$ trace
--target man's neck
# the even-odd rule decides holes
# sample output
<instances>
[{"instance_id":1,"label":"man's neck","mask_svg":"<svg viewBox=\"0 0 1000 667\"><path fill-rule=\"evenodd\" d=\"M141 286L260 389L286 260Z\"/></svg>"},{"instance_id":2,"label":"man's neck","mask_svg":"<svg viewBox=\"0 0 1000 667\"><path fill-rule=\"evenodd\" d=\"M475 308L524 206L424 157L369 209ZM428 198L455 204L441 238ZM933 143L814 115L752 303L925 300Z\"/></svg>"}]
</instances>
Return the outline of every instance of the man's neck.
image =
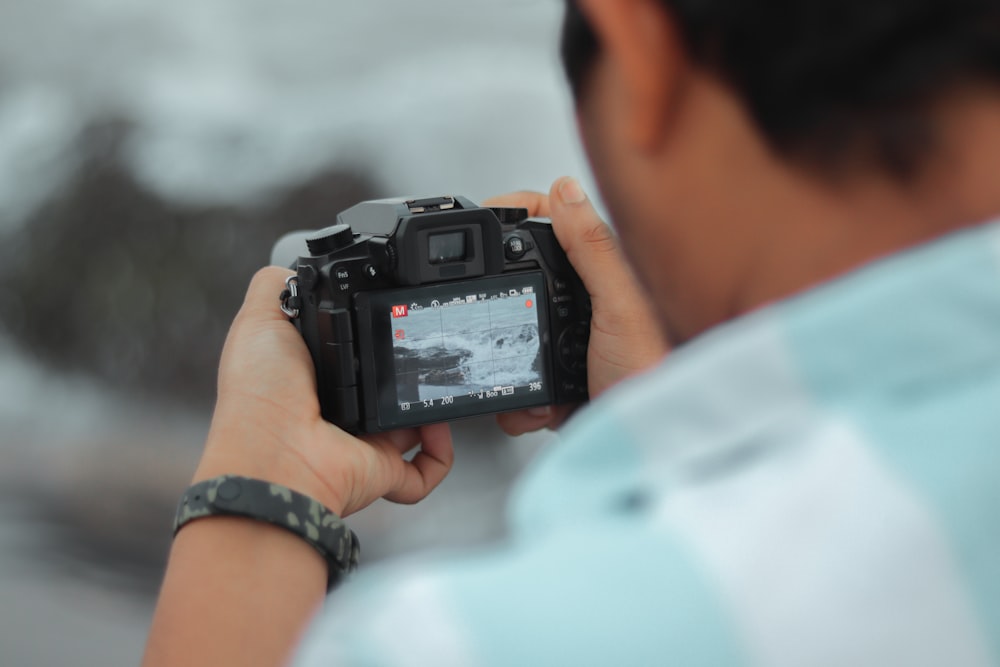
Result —
<instances>
[{"instance_id":1,"label":"man's neck","mask_svg":"<svg viewBox=\"0 0 1000 667\"><path fill-rule=\"evenodd\" d=\"M799 192L788 197L784 215L773 218L772 237L777 241L763 248L734 302L737 315L830 279L879 258L963 228L1000 217L1000 98L981 93L958 96L941 105L935 114L938 130L928 163L908 182L875 172L860 173L830 186L830 180L809 182L810 176L800 174L792 177Z\"/></svg>"},{"instance_id":2,"label":"man's neck","mask_svg":"<svg viewBox=\"0 0 1000 667\"><path fill-rule=\"evenodd\" d=\"M616 178L630 186L630 198L610 201L618 217L625 247L652 296L673 343L679 344L720 323L825 282L875 260L959 229L1000 216L1000 93L975 90L953 96L933 113L937 131L932 149L919 173L905 183L871 166L835 180L774 153L730 90L706 76L697 80L674 118L675 129L665 150L622 168Z\"/></svg>"}]
</instances>

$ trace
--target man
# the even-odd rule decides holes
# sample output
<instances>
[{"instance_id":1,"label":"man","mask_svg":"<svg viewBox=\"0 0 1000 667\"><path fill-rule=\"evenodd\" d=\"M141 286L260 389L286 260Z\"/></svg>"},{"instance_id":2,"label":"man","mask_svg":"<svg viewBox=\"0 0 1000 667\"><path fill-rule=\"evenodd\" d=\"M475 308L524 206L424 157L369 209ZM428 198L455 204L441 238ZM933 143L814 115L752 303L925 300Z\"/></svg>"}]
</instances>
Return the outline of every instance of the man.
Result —
<instances>
[{"instance_id":1,"label":"man","mask_svg":"<svg viewBox=\"0 0 1000 667\"><path fill-rule=\"evenodd\" d=\"M576 182L563 179L547 197L510 197L554 218L557 233L593 295L595 311L590 361L593 404L570 421L561 442L528 474L514 499L510 542L484 554L365 573L338 591L299 649L295 643L324 594L325 562L292 534L242 518L193 521L177 538L149 644L147 664L278 664L294 651L304 665L650 665L979 665L1000 662L1000 417L1000 225L1000 101L1000 7L995 0L767 0L575 0L568 8L564 55L577 100L582 135L632 268L651 299L647 304ZM283 483L346 515L381 497L416 502L444 477L451 463L451 442L445 425L356 441L319 421L308 355L273 303L286 273L271 268L257 276L227 343L221 370L218 406L198 480L230 472ZM558 424L565 414L506 415L501 422L514 433ZM657 330L676 348L660 367L640 378L619 382L654 363L664 352ZM410 465L400 455L420 443L422 448Z\"/></svg>"}]
</instances>

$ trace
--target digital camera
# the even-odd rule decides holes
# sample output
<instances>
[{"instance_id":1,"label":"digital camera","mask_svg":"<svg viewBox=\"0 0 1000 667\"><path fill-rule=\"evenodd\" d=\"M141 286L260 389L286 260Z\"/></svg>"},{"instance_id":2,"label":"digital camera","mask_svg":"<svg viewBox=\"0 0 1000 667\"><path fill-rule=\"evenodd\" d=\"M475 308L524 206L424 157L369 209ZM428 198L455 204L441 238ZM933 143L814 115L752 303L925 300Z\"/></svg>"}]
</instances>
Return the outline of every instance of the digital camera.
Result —
<instances>
[{"instance_id":1,"label":"digital camera","mask_svg":"<svg viewBox=\"0 0 1000 667\"><path fill-rule=\"evenodd\" d=\"M335 227L285 236L276 246L271 260L296 270L281 298L283 310L291 317L304 338L315 364L322 415L325 419L351 433L371 433L552 404L585 402L588 398L586 367L591 311L588 294L560 246L548 220L530 218L526 209L481 207L461 196L425 199L392 199L364 202L339 214Z\"/></svg>"}]
</instances>

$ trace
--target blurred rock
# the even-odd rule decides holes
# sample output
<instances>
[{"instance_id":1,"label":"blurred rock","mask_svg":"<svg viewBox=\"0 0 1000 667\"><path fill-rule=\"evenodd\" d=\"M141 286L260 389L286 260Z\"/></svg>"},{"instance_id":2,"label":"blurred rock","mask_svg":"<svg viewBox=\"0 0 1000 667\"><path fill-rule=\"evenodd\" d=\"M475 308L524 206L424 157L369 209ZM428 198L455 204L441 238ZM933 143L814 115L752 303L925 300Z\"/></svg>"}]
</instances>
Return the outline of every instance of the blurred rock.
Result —
<instances>
[{"instance_id":1,"label":"blurred rock","mask_svg":"<svg viewBox=\"0 0 1000 667\"><path fill-rule=\"evenodd\" d=\"M375 195L376 185L365 173L347 166L333 167L291 190L273 195L272 203L238 207L197 208L171 203L144 188L124 166L123 158L132 131L128 120L109 119L86 128L77 142L81 166L64 187L0 245L0 319L18 345L55 370L90 373L128 393L145 398L174 398L208 410L214 393L215 371L223 339L253 272L267 262L273 242L287 231L325 226L344 208Z\"/></svg>"},{"instance_id":2,"label":"blurred rock","mask_svg":"<svg viewBox=\"0 0 1000 667\"><path fill-rule=\"evenodd\" d=\"M17 515L22 526L31 525L36 537L21 555L35 566L144 598L156 594L167 557L176 502L189 483L199 455L196 448L180 446L174 440L181 432L169 429L157 434L123 430L113 439L80 440L60 455L21 463L19 478L6 478L0 488L0 529L4 513ZM364 566L401 554L469 548L500 539L507 533L504 509L512 478L552 437L547 433L501 443L492 417L484 417L455 423L456 459L454 472L417 508L379 501L348 520L361 539Z\"/></svg>"},{"instance_id":3,"label":"blurred rock","mask_svg":"<svg viewBox=\"0 0 1000 667\"><path fill-rule=\"evenodd\" d=\"M559 3L376 0L349 4L307 0L293 8L267 0L181 0L171 3L138 3L127 0L36 0L0 3L0 665L137 665L169 534L173 505L189 478L206 428L220 343L252 272L267 259L271 243L287 229L323 227L341 208L374 195L457 193L477 199L526 187L545 188L557 175L587 172L573 132L571 108L554 53L562 8ZM455 473L425 502L411 508L380 502L349 520L362 539L365 563L422 549L479 544L503 535L502 507L510 479L543 439L509 442L487 418L457 426Z\"/></svg>"},{"instance_id":4,"label":"blurred rock","mask_svg":"<svg viewBox=\"0 0 1000 667\"><path fill-rule=\"evenodd\" d=\"M159 585L171 540L171 527L177 499L189 482L197 457L196 449L176 445L148 434L142 437L137 434L129 441L81 443L63 456L49 461L44 474L34 474L32 484L10 484L0 494L0 506L17 508L23 520L41 529L28 557L51 570L95 581L136 594L150 595L155 593Z\"/></svg>"},{"instance_id":5,"label":"blurred rock","mask_svg":"<svg viewBox=\"0 0 1000 667\"><path fill-rule=\"evenodd\" d=\"M0 507L13 508L38 530L38 540L25 557L49 569L146 597L158 588L170 541L170 527L177 498L191 478L203 434L195 434L211 408L218 357L223 339L253 272L267 261L273 242L288 230L326 227L343 208L382 194L368 175L348 167L333 167L262 202L241 206L196 206L167 200L143 186L124 161L133 129L126 119L108 119L81 132L74 154L80 166L63 187L0 244L0 324L9 334L11 344L45 366L52 382L33 384L31 405L45 395L44 412L68 418L67 409L81 402L81 393L105 396L84 411L94 419L77 419L70 432L54 434L29 420L15 430L24 447L10 443L0 479ZM491 419L480 419L456 426L457 473L417 509L381 502L351 520L362 537L366 564L406 550L463 547L499 538L504 532L502 508L511 479L542 440L528 438L515 448L501 437ZM51 436L65 442L59 446L39 442Z\"/></svg>"}]
</instances>

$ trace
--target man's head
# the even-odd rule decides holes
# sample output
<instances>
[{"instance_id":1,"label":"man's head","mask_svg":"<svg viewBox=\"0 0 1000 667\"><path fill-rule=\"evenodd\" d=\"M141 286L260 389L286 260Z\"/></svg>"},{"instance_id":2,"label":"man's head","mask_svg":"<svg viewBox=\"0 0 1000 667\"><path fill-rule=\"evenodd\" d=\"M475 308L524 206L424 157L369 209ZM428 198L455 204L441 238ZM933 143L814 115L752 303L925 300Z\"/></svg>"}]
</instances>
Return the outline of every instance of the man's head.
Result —
<instances>
[{"instance_id":1,"label":"man's head","mask_svg":"<svg viewBox=\"0 0 1000 667\"><path fill-rule=\"evenodd\" d=\"M685 340L724 319L827 278L877 256L1000 211L1000 199L971 189L982 167L971 155L970 128L955 127L959 116L984 134L981 153L1000 135L996 90L1000 89L1000 3L993 0L615 0L569 0L564 36L563 57L577 100L582 133L605 197L641 276L652 291L675 341Z\"/></svg>"}]
</instances>

